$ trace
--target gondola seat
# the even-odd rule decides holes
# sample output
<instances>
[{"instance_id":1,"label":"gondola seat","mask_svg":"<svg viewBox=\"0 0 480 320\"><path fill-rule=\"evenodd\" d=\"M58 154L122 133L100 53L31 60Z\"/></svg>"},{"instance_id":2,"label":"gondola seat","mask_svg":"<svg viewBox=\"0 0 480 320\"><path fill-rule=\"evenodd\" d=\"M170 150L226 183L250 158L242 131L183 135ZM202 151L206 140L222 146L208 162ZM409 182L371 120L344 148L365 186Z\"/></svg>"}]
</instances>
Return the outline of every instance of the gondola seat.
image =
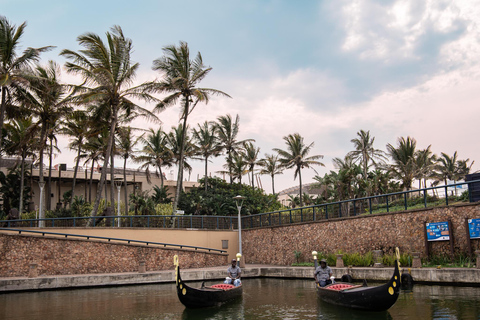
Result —
<instances>
[{"instance_id":1,"label":"gondola seat","mask_svg":"<svg viewBox=\"0 0 480 320\"><path fill-rule=\"evenodd\" d=\"M336 290L338 291L343 290L349 288L355 287L355 285L340 283L342 284L334 284L327 287L324 289Z\"/></svg>"},{"instance_id":2,"label":"gondola seat","mask_svg":"<svg viewBox=\"0 0 480 320\"><path fill-rule=\"evenodd\" d=\"M236 286L229 284L216 284L209 287L211 288L227 290L234 288Z\"/></svg>"}]
</instances>

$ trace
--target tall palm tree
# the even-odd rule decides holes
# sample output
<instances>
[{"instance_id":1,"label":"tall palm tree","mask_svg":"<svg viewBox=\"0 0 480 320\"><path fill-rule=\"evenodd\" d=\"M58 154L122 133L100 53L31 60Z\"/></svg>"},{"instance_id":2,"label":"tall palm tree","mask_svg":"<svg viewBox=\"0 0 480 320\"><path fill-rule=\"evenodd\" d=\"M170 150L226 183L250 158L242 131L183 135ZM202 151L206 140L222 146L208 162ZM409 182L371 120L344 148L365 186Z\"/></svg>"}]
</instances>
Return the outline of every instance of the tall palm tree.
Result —
<instances>
[{"instance_id":1,"label":"tall palm tree","mask_svg":"<svg viewBox=\"0 0 480 320\"><path fill-rule=\"evenodd\" d=\"M140 168L146 172L147 181L150 183L150 167L155 168L155 173L157 177L160 177L161 181L161 187L164 188L164 175L162 171L162 167L170 167L173 165L174 153L167 147L166 134L160 126L156 131L152 129L148 131L146 136L141 138L140 140L143 145L140 155L135 158L135 162L142 163Z\"/></svg>"},{"instance_id":2,"label":"tall palm tree","mask_svg":"<svg viewBox=\"0 0 480 320\"><path fill-rule=\"evenodd\" d=\"M68 115L65 122L60 132L64 135L68 136L72 139L68 146L72 150L77 150L77 155L75 158L76 163L75 164L73 180L72 185L70 203L71 208L74 199L76 182L79 165L80 161L82 157L82 151L87 140L87 139L91 133L90 128L90 119L85 111L81 110L76 110Z\"/></svg>"},{"instance_id":3,"label":"tall palm tree","mask_svg":"<svg viewBox=\"0 0 480 320\"><path fill-rule=\"evenodd\" d=\"M381 161L386 159L384 151L374 148L373 145L375 137L370 137L370 131L360 130L357 134L358 138L352 139L351 142L355 145L355 150L348 153L348 155L351 156L354 161L360 161L363 171L363 177L366 181L368 173L368 169L371 163L375 165L377 159Z\"/></svg>"},{"instance_id":4,"label":"tall palm tree","mask_svg":"<svg viewBox=\"0 0 480 320\"><path fill-rule=\"evenodd\" d=\"M76 39L84 49L77 52L64 49L60 54L70 60L65 65L69 72L81 76L84 81L83 85L77 87L76 96L78 102L83 103L98 101L100 105L108 108L108 114L109 134L103 168L101 173L100 182L92 212L93 216L97 215L103 185L105 184L107 168L113 152L114 137L118 123L119 113L129 113L142 107L133 102L132 98L145 101L157 101L154 97L150 95L152 89L150 84L145 83L137 86L132 86L139 64L131 62L132 41L125 37L120 26L113 26L110 32L106 33L107 42L106 43L97 35L93 33L87 33L80 36Z\"/></svg>"},{"instance_id":5,"label":"tall palm tree","mask_svg":"<svg viewBox=\"0 0 480 320\"><path fill-rule=\"evenodd\" d=\"M239 125L240 119L238 113L233 122L230 114L226 114L228 115L218 117L216 125L216 132L220 140L220 144L222 148L226 153L227 156L226 161L227 165L228 173L230 177L230 183L233 183L233 176L232 169L231 165L233 164L233 156L237 154L242 147L245 142L252 142L256 141L252 139L236 140L239 132Z\"/></svg>"},{"instance_id":6,"label":"tall palm tree","mask_svg":"<svg viewBox=\"0 0 480 320\"><path fill-rule=\"evenodd\" d=\"M193 132L194 146L198 155L202 156L205 162L205 169L204 178L205 192L207 192L208 180L208 162L210 157L216 157L220 154L221 148L219 141L215 133L215 127L213 123L205 121L202 125L198 124L198 129L194 127Z\"/></svg>"},{"instance_id":7,"label":"tall palm tree","mask_svg":"<svg viewBox=\"0 0 480 320\"><path fill-rule=\"evenodd\" d=\"M129 206L128 199L128 193L127 186L128 188L126 173L127 160L130 158L135 159L135 147L143 137L143 134L138 137L134 137L133 130L130 126L127 127L119 127L117 137L117 146L118 152L124 160L123 167L123 182L124 188L125 210L125 215L127 215Z\"/></svg>"},{"instance_id":8,"label":"tall palm tree","mask_svg":"<svg viewBox=\"0 0 480 320\"><path fill-rule=\"evenodd\" d=\"M417 167L415 162L416 142L415 138L407 137L408 138L400 137L397 142L398 146L396 147L390 144L387 144L387 149L393 162L393 163L390 167L392 174L400 180L401 180L403 184L404 190L411 190L411 185L413 180L417 174Z\"/></svg>"},{"instance_id":9,"label":"tall palm tree","mask_svg":"<svg viewBox=\"0 0 480 320\"><path fill-rule=\"evenodd\" d=\"M314 142L308 145L305 145L303 137L298 133L294 133L283 137L287 146L287 150L278 149L278 148L272 149L279 154L279 159L281 164L287 169L291 168L295 168L294 178L295 180L298 175L299 179L299 185L300 205L303 206L302 196L302 185L301 168L309 168L314 165L319 165L324 166L324 164L316 160L323 158L323 155L307 156L310 152L314 145Z\"/></svg>"},{"instance_id":10,"label":"tall palm tree","mask_svg":"<svg viewBox=\"0 0 480 320\"><path fill-rule=\"evenodd\" d=\"M73 109L69 106L70 100L69 91L69 87L59 82L60 74L60 69L59 65L50 60L46 67L37 65L35 69L25 77L28 82L28 90L21 92L21 98L24 102L25 106L32 115L36 121L33 127L37 129L40 133L39 150L39 180L42 185L44 183L43 164L44 153L47 139L53 142L52 132L61 120ZM43 204L39 209L39 218L44 219ZM54 147L51 144L50 148Z\"/></svg>"},{"instance_id":11,"label":"tall palm tree","mask_svg":"<svg viewBox=\"0 0 480 320\"><path fill-rule=\"evenodd\" d=\"M267 174L271 176L272 182L272 192L275 196L274 177L274 176L279 174L283 174L283 168L280 164L278 159L278 155L275 155L265 154L265 158L261 159L260 164L262 168L260 172L260 174Z\"/></svg>"},{"instance_id":12,"label":"tall palm tree","mask_svg":"<svg viewBox=\"0 0 480 320\"><path fill-rule=\"evenodd\" d=\"M260 148L254 146L252 142L244 142L242 155L244 159L245 162L247 163L248 169L251 174L251 183L253 189L254 187L254 169L255 165L259 164L258 155L260 151Z\"/></svg>"},{"instance_id":13,"label":"tall palm tree","mask_svg":"<svg viewBox=\"0 0 480 320\"><path fill-rule=\"evenodd\" d=\"M203 62L202 56L199 52L192 61L191 59L188 44L181 41L179 46L171 45L163 48L164 56L153 61L153 70L163 73L163 80L157 84L158 90L170 94L156 106L156 110L161 110L168 106L173 105L180 100L182 110L180 120L183 120L182 127L187 129L188 121L188 117L199 102L208 103L211 95L231 96L219 90L208 88L201 88L197 86L208 74L213 69L210 67L206 67ZM184 165L185 139L186 129L181 139L178 167L177 185L173 207L174 212L176 211L179 201L182 185Z\"/></svg>"},{"instance_id":14,"label":"tall palm tree","mask_svg":"<svg viewBox=\"0 0 480 320\"><path fill-rule=\"evenodd\" d=\"M20 190L19 208L18 208L20 215L23 210L24 187L25 177L25 162L27 157L35 158L35 150L38 145L34 130L32 130L33 125L33 121L32 117L23 119L16 119L5 125L5 127L7 134L7 139L8 143L5 143L5 148L8 154L20 155L21 159Z\"/></svg>"},{"instance_id":15,"label":"tall palm tree","mask_svg":"<svg viewBox=\"0 0 480 320\"><path fill-rule=\"evenodd\" d=\"M5 118L6 106L12 103L12 97L11 93L15 91L19 84L25 80L23 74L25 70L30 68L31 64L39 61L40 54L51 49L51 46L36 48L27 48L21 55L17 51L20 44L20 40L26 28L26 21L17 27L9 22L6 17L0 15L0 87L1 91L0 114L0 132L2 132ZM0 151L3 147L3 138L0 133ZM1 152L0 157L1 160Z\"/></svg>"}]
</instances>

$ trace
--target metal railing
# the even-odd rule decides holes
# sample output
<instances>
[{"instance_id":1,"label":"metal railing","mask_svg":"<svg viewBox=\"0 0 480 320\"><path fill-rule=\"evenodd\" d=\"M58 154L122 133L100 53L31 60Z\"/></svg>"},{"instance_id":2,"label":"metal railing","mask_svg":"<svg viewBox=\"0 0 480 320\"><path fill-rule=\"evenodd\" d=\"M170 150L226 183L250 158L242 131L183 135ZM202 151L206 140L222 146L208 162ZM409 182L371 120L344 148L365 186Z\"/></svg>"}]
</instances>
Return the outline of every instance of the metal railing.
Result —
<instances>
[{"instance_id":1,"label":"metal railing","mask_svg":"<svg viewBox=\"0 0 480 320\"><path fill-rule=\"evenodd\" d=\"M242 228L245 229L272 226L277 226L294 223L318 221L328 219L377 213L402 211L410 209L450 205L453 199L457 200L457 196L448 195L456 192L456 188L464 190L462 186L480 182L480 180L470 181L447 185L372 196L298 208L281 210L242 217ZM37 227L40 221L44 221L45 228L52 227L85 227L89 226L96 227L163 228L222 230L238 230L238 216L232 216L164 215L141 215L139 216L109 216L56 218L9 220L0 220L0 227L14 228L19 227Z\"/></svg>"},{"instance_id":2,"label":"metal railing","mask_svg":"<svg viewBox=\"0 0 480 320\"><path fill-rule=\"evenodd\" d=\"M385 213L403 211L410 209L434 207L438 206L449 205L459 197L448 193L457 193L456 189L464 189L460 187L474 183L480 183L480 180L470 181L441 186L419 189L360 198L298 208L288 209L242 217L242 228L247 229L274 226L305 222L310 222L329 219L378 213ZM471 194L469 194L469 199L471 202Z\"/></svg>"},{"instance_id":3,"label":"metal railing","mask_svg":"<svg viewBox=\"0 0 480 320\"><path fill-rule=\"evenodd\" d=\"M137 227L142 228L178 228L228 230L238 228L238 218L235 216L209 216L187 215L142 215L138 216L107 216L85 217L71 217L55 218L33 219L5 220L0 220L0 226L9 228L16 227L30 227L28 228L38 227L40 221L44 221L44 228L81 227L85 227L89 226L96 227L124 227L133 228Z\"/></svg>"},{"instance_id":4,"label":"metal railing","mask_svg":"<svg viewBox=\"0 0 480 320\"><path fill-rule=\"evenodd\" d=\"M128 244L141 244L149 246L154 245L152 246L167 248L191 249L197 251L216 252L221 253L225 253L228 251L224 250L203 247L184 245L165 243L147 241L118 238L104 237L88 235L83 235L63 233L41 231L31 230L18 229L6 228L0 228L0 231L17 232L20 234L25 233L40 234L45 237L46 235L53 236L61 236L65 238L71 237L82 238L89 240L91 239L100 240L104 240L107 242L113 241L122 243L126 242Z\"/></svg>"}]
</instances>

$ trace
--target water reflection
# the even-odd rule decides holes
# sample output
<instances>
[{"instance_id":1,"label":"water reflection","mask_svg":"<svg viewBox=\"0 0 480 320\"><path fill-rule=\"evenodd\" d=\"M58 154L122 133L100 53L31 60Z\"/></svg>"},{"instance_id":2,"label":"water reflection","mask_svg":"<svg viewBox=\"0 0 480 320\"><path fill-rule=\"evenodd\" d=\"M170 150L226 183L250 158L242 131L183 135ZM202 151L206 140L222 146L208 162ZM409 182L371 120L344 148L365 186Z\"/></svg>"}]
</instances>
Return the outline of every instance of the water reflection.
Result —
<instances>
[{"instance_id":1,"label":"water reflection","mask_svg":"<svg viewBox=\"0 0 480 320\"><path fill-rule=\"evenodd\" d=\"M18 320L23 319L117 319L121 320L132 319L182 319L186 320L207 319L330 319L382 319L467 319L480 320L480 288L428 286L416 286L411 290L401 291L398 301L392 308L385 312L376 313L352 310L330 305L317 299L313 282L302 280L268 279L244 279L244 298L226 304L219 308L192 310L186 309L177 298L174 284L151 285L109 288L54 291L5 294L0 294L0 319Z\"/></svg>"}]
</instances>

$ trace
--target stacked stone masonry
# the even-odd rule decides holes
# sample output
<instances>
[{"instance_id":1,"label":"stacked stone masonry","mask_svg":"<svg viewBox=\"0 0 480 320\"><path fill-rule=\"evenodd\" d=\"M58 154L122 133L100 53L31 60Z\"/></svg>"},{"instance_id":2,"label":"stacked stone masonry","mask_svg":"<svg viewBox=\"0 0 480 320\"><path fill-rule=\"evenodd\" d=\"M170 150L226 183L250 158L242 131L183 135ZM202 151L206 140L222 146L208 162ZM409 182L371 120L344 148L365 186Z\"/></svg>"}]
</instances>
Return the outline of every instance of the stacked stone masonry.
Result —
<instances>
[{"instance_id":1,"label":"stacked stone masonry","mask_svg":"<svg viewBox=\"0 0 480 320\"><path fill-rule=\"evenodd\" d=\"M134 245L110 243L96 241L49 238L34 236L12 235L0 234L0 277L23 277L28 276L31 265L36 265L36 272L39 276L48 275L137 272L141 262L145 262L145 271L174 270L173 260L174 254L178 255L182 268L195 268L219 266L223 266L228 263L227 254L201 252L186 250L178 250Z\"/></svg>"},{"instance_id":2,"label":"stacked stone masonry","mask_svg":"<svg viewBox=\"0 0 480 320\"><path fill-rule=\"evenodd\" d=\"M364 253L375 250L382 250L386 254L394 253L394 247L399 247L401 252L419 252L425 257L425 239L424 222L439 222L451 219L453 227L454 245L455 254L468 254L467 233L465 225L465 218L480 219L480 203L474 203L392 213L356 216L309 223L305 223L286 226L260 228L252 230L248 230L243 233L243 251L247 263L281 265L289 265L295 262L294 251L300 251L304 261L311 261L311 252L316 251L328 254L340 251L348 253ZM450 255L450 241L429 242L430 255ZM480 239L471 240L472 252L480 249Z\"/></svg>"}]
</instances>

